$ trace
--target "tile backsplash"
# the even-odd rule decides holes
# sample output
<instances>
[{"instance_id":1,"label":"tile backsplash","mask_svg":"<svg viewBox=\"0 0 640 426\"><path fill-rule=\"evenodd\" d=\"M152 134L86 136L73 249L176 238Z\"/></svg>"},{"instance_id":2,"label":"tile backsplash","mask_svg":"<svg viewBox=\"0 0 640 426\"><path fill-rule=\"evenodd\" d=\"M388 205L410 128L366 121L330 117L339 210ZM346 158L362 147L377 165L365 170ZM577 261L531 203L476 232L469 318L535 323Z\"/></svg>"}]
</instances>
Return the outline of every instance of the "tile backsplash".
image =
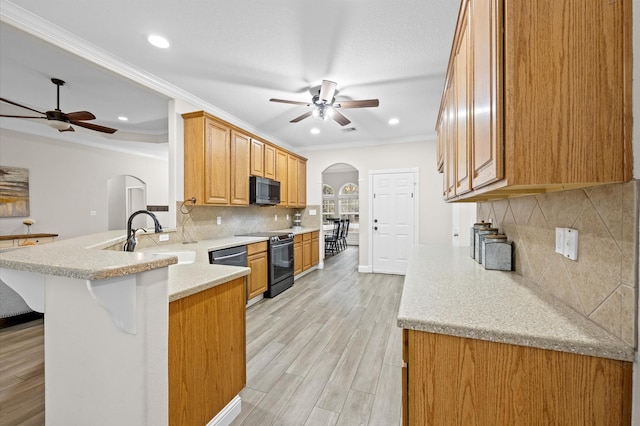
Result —
<instances>
[{"instance_id":1,"label":"tile backsplash","mask_svg":"<svg viewBox=\"0 0 640 426\"><path fill-rule=\"evenodd\" d=\"M640 185L637 180L626 183L606 185L566 191L477 203L477 219L492 222L514 242L516 272L549 292L576 311L630 344L636 346L637 284L638 243L639 231L638 194ZM573 228L579 230L578 261L572 261L555 252L555 227Z\"/></svg>"},{"instance_id":2,"label":"tile backsplash","mask_svg":"<svg viewBox=\"0 0 640 426\"><path fill-rule=\"evenodd\" d=\"M228 207L198 206L179 209L182 203L178 203L177 216L177 234L183 241L212 239L258 232L281 230L291 228L293 224L293 215L299 211L303 214L302 225L306 227L320 228L320 215L308 216L308 210L313 209L320 212L320 206L308 206L304 209L267 207L252 206L244 207ZM217 217L220 217L221 225L217 224Z\"/></svg>"}]
</instances>

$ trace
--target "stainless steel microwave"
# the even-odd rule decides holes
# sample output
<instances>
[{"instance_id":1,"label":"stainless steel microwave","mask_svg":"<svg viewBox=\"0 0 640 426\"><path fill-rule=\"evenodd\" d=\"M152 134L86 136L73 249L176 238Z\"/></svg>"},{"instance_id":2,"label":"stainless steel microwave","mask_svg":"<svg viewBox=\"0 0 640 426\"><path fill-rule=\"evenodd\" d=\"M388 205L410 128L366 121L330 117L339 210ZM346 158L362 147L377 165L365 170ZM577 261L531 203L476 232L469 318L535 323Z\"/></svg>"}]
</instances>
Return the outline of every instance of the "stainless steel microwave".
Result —
<instances>
[{"instance_id":1,"label":"stainless steel microwave","mask_svg":"<svg viewBox=\"0 0 640 426\"><path fill-rule=\"evenodd\" d=\"M259 205L276 205L280 203L280 182L271 179L253 176L250 176L250 204Z\"/></svg>"}]
</instances>

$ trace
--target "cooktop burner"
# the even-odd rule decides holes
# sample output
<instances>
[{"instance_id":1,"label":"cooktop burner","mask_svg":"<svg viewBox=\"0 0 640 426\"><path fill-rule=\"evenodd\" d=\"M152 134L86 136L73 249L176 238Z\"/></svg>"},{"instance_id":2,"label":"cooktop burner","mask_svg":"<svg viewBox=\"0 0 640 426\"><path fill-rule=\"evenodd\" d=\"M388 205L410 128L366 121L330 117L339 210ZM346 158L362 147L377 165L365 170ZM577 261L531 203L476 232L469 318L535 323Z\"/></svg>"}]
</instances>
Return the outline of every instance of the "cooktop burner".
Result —
<instances>
[{"instance_id":1,"label":"cooktop burner","mask_svg":"<svg viewBox=\"0 0 640 426\"><path fill-rule=\"evenodd\" d=\"M240 236L249 236L264 237L268 237L272 242L279 241L292 240L294 236L293 233L289 233L280 231L271 231L269 232L257 232L253 233L243 234Z\"/></svg>"}]
</instances>

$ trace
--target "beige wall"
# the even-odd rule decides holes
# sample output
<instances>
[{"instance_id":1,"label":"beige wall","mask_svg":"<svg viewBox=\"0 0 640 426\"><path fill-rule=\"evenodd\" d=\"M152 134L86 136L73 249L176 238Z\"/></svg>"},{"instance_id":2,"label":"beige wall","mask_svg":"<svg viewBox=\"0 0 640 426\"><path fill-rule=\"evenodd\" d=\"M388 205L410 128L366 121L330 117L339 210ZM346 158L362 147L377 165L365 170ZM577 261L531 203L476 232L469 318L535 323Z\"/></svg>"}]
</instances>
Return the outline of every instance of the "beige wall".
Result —
<instances>
[{"instance_id":1,"label":"beige wall","mask_svg":"<svg viewBox=\"0 0 640 426\"><path fill-rule=\"evenodd\" d=\"M477 220L495 219L494 224L514 242L516 257L516 272L549 292L579 313L630 344L636 345L636 303L637 283L636 279L638 218L638 181L622 184L616 184L481 203L477 205ZM555 252L555 227L567 227L579 230L578 261L572 261Z\"/></svg>"},{"instance_id":2,"label":"beige wall","mask_svg":"<svg viewBox=\"0 0 640 426\"><path fill-rule=\"evenodd\" d=\"M33 233L57 233L62 239L108 230L108 209L107 182L109 178L119 175L134 175L146 183L147 205L168 205L168 170L167 161L134 154L112 151L60 140L31 135L4 129L0 131L0 165L29 168L30 199L30 216L37 221L31 228ZM0 218L0 231L2 235L24 233L26 229L22 223L23 218ZM157 216L164 227L170 221L167 213L159 212Z\"/></svg>"},{"instance_id":3,"label":"beige wall","mask_svg":"<svg viewBox=\"0 0 640 426\"><path fill-rule=\"evenodd\" d=\"M359 171L360 201L360 243L359 266L365 269L373 264L368 253L370 233L369 194L369 171L374 170L414 168L419 169L419 244L452 244L452 206L444 202L441 195L442 177L436 170L436 141L417 141L419 142L397 143L362 147L338 148L320 151L301 151L300 153L308 158L307 171L307 200L309 204L321 205L322 172L331 165L338 163L348 163ZM468 228L465 223L462 230Z\"/></svg>"}]
</instances>

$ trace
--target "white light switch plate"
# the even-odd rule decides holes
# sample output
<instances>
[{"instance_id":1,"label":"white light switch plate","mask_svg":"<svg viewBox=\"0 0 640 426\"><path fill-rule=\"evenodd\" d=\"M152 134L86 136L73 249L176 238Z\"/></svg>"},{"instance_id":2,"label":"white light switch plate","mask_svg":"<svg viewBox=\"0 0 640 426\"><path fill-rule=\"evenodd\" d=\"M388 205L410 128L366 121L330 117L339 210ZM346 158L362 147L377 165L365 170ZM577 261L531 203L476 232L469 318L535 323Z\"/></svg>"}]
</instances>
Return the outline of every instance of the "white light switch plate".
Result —
<instances>
[{"instance_id":1,"label":"white light switch plate","mask_svg":"<svg viewBox=\"0 0 640 426\"><path fill-rule=\"evenodd\" d=\"M310 209L309 211L309 215L311 216L315 216L317 214L315 209Z\"/></svg>"},{"instance_id":2,"label":"white light switch plate","mask_svg":"<svg viewBox=\"0 0 640 426\"><path fill-rule=\"evenodd\" d=\"M572 260L577 260L578 250L578 240L579 232L576 230L567 228L565 233L565 237L564 256Z\"/></svg>"},{"instance_id":3,"label":"white light switch plate","mask_svg":"<svg viewBox=\"0 0 640 426\"><path fill-rule=\"evenodd\" d=\"M159 236L159 241L168 241L169 239L169 235L167 234L162 234L160 235Z\"/></svg>"},{"instance_id":4,"label":"white light switch plate","mask_svg":"<svg viewBox=\"0 0 640 426\"><path fill-rule=\"evenodd\" d=\"M556 227L555 253L564 254L564 232L566 228L562 228Z\"/></svg>"}]
</instances>

